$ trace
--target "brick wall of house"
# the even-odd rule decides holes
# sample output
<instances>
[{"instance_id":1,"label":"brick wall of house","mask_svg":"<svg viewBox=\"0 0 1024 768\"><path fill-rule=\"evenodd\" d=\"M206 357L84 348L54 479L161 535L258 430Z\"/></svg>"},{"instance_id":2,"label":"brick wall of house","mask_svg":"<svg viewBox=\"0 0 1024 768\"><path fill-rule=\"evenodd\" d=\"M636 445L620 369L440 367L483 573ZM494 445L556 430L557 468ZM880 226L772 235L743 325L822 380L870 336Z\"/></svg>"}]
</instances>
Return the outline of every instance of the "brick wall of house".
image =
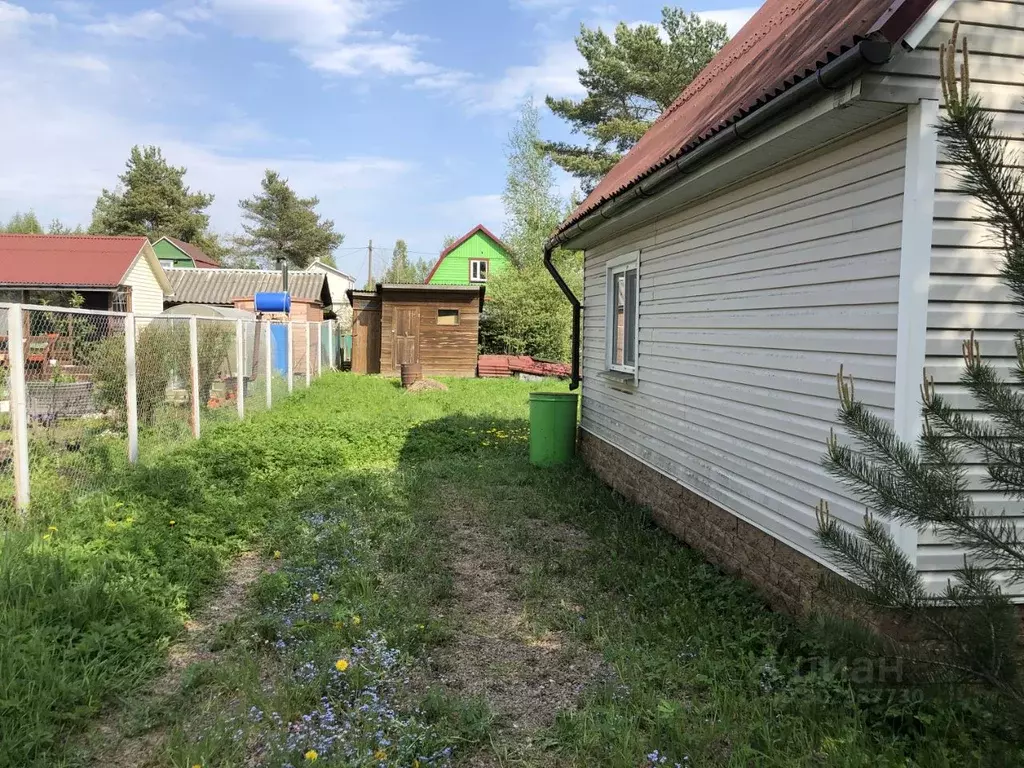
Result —
<instances>
[{"instance_id":1,"label":"brick wall of house","mask_svg":"<svg viewBox=\"0 0 1024 768\"><path fill-rule=\"evenodd\" d=\"M806 613L812 608L837 608L820 587L825 568L810 558L694 493L681 485L586 431L580 430L580 454L602 480L629 500L649 508L656 522L688 545L702 552L711 563L750 582L774 609L797 615Z\"/></svg>"}]
</instances>

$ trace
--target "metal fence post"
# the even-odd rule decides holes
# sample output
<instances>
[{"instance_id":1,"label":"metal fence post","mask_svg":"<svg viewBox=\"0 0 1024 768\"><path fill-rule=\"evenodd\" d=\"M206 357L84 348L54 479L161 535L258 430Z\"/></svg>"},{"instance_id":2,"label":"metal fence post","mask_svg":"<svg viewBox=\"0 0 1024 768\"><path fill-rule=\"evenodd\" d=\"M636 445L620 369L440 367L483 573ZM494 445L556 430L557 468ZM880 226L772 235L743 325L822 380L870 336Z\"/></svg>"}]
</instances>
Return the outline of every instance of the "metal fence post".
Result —
<instances>
[{"instance_id":1,"label":"metal fence post","mask_svg":"<svg viewBox=\"0 0 1024 768\"><path fill-rule=\"evenodd\" d=\"M305 378L306 388L309 388L311 381L311 341L310 337L312 325L311 321L306 321L305 326Z\"/></svg>"},{"instance_id":2,"label":"metal fence post","mask_svg":"<svg viewBox=\"0 0 1024 768\"><path fill-rule=\"evenodd\" d=\"M236 322L236 396L238 415L239 419L244 421L245 413L245 358L246 328L244 320L238 319Z\"/></svg>"},{"instance_id":3,"label":"metal fence post","mask_svg":"<svg viewBox=\"0 0 1024 768\"><path fill-rule=\"evenodd\" d=\"M198 347L198 325L196 316L189 316L189 325L190 366L191 376L191 410L193 425L193 433L195 438L200 438L200 431L199 372Z\"/></svg>"},{"instance_id":4,"label":"metal fence post","mask_svg":"<svg viewBox=\"0 0 1024 768\"><path fill-rule=\"evenodd\" d=\"M126 401L127 435L128 458L131 463L136 463L139 458L139 437L137 381L136 340L136 323L134 314L128 313L124 319L126 389L125 395Z\"/></svg>"},{"instance_id":5,"label":"metal fence post","mask_svg":"<svg viewBox=\"0 0 1024 768\"><path fill-rule=\"evenodd\" d=\"M30 484L28 438L27 397L25 378L24 316L22 306L16 305L8 309L9 402L13 447L13 463L15 486L15 499L18 510L23 513L27 511L30 501Z\"/></svg>"},{"instance_id":6,"label":"metal fence post","mask_svg":"<svg viewBox=\"0 0 1024 768\"><path fill-rule=\"evenodd\" d=\"M334 370L336 362L335 357L334 328L334 321L330 321L328 324L328 344L329 366L329 370Z\"/></svg>"},{"instance_id":7,"label":"metal fence post","mask_svg":"<svg viewBox=\"0 0 1024 768\"><path fill-rule=\"evenodd\" d=\"M269 411L272 407L272 380L273 376L272 343L272 323L268 319L265 329L266 358L265 363L266 393L266 406Z\"/></svg>"},{"instance_id":8,"label":"metal fence post","mask_svg":"<svg viewBox=\"0 0 1024 768\"><path fill-rule=\"evenodd\" d=\"M287 390L290 395L293 391L294 387L294 361L293 338L293 324L291 320L287 320L286 327L287 371Z\"/></svg>"}]
</instances>

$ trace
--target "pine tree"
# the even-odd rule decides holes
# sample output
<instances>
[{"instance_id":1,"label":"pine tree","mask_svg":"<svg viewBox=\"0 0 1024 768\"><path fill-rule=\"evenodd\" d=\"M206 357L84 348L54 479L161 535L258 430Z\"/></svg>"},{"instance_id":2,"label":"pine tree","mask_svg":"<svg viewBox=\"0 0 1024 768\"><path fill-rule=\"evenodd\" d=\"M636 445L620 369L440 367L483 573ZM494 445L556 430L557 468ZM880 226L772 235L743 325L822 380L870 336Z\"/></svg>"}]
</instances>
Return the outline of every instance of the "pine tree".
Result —
<instances>
[{"instance_id":1,"label":"pine tree","mask_svg":"<svg viewBox=\"0 0 1024 768\"><path fill-rule=\"evenodd\" d=\"M219 246L215 236L209 231L210 219L207 211L215 196L190 189L184 182L187 169L170 165L164 157L160 148L155 146L135 147L131 151L124 173L119 176L117 189L111 190L104 189L96 202L88 233L110 235L144 235L155 241L164 236L170 236L195 245L212 256L218 255Z\"/></svg>"},{"instance_id":2,"label":"pine tree","mask_svg":"<svg viewBox=\"0 0 1024 768\"><path fill-rule=\"evenodd\" d=\"M277 259L285 259L293 266L303 269L315 260L329 257L344 240L344 235L336 231L332 220L323 218L314 209L320 204L317 197L301 198L293 191L287 180L274 171L267 170L261 184L261 192L253 197L239 201L242 211L244 236L236 239L238 246L247 249L250 256L272 265Z\"/></svg>"},{"instance_id":3,"label":"pine tree","mask_svg":"<svg viewBox=\"0 0 1024 768\"><path fill-rule=\"evenodd\" d=\"M818 540L851 581L833 578L830 585L841 598L855 600L872 611L906 620L914 631L859 637L877 642L873 651L898 659L933 680L981 685L997 693L1020 714L1024 711L1024 684L1020 672L1017 611L1002 590L1001 579L1011 586L1024 580L1024 540L1014 521L993 509L979 508L970 494L966 463L983 464L988 488L1015 500L1024 500L1024 340L1024 333L1018 333L1012 383L1005 381L984 358L974 333L963 343L964 368L960 382L973 395L983 416L977 418L957 410L939 392L926 374L922 387L923 432L915 447L899 439L890 424L857 400L852 378L839 373L840 423L853 440L851 445L831 435L824 465L872 509L858 532L831 516L824 501L818 508ZM1024 182L1018 166L1008 154L1007 140L995 131L993 117L971 93L967 39L963 39L963 64L957 77L957 28L941 52L941 76L946 108L938 127L942 144L959 169L958 189L979 201L986 223L1001 236L1004 258L1001 273L1016 303L1024 309ZM917 570L890 532L889 522L936 534L941 540L966 552L962 563L939 596L929 592Z\"/></svg>"},{"instance_id":4,"label":"pine tree","mask_svg":"<svg viewBox=\"0 0 1024 768\"><path fill-rule=\"evenodd\" d=\"M11 218L6 225L0 225L0 232L11 234L43 234L44 231L34 211L31 210L26 213L16 212Z\"/></svg>"},{"instance_id":5,"label":"pine tree","mask_svg":"<svg viewBox=\"0 0 1024 768\"><path fill-rule=\"evenodd\" d=\"M541 145L555 163L579 179L585 191L589 191L643 135L652 123L705 67L729 39L725 25L701 19L678 8L664 7L660 24L617 24L613 39L602 30L582 26L575 43L586 64L579 72L580 81L588 93L581 99L547 97L546 103L555 114L569 122L573 132L582 134L588 141L582 146L561 142L546 142Z\"/></svg>"}]
</instances>

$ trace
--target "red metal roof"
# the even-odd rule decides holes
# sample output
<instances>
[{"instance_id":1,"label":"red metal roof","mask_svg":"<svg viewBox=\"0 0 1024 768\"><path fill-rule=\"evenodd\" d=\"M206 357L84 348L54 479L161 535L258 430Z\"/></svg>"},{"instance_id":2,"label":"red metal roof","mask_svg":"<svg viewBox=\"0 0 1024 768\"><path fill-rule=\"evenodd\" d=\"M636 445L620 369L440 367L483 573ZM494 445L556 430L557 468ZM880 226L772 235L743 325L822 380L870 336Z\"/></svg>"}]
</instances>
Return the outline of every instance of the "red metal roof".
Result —
<instances>
[{"instance_id":1,"label":"red metal roof","mask_svg":"<svg viewBox=\"0 0 1024 768\"><path fill-rule=\"evenodd\" d=\"M483 225L479 224L463 236L446 248L440 255L437 261L425 279L424 283L428 283L445 258L452 252L466 242L477 233L482 233L504 249L506 252L510 252L509 247L499 238Z\"/></svg>"},{"instance_id":2,"label":"red metal roof","mask_svg":"<svg viewBox=\"0 0 1024 768\"><path fill-rule=\"evenodd\" d=\"M113 288L121 285L124 277L148 241L145 237L34 235L0 234L0 285L81 288Z\"/></svg>"},{"instance_id":3,"label":"red metal roof","mask_svg":"<svg viewBox=\"0 0 1024 768\"><path fill-rule=\"evenodd\" d=\"M190 257L193 261L196 268L219 268L222 266L212 259L196 246L173 237L167 236L166 239Z\"/></svg>"},{"instance_id":4,"label":"red metal roof","mask_svg":"<svg viewBox=\"0 0 1024 768\"><path fill-rule=\"evenodd\" d=\"M924 14L935 0L768 0L722 50L560 227L562 232L601 205L776 96L862 40L876 34L891 42L899 41Z\"/></svg>"}]
</instances>

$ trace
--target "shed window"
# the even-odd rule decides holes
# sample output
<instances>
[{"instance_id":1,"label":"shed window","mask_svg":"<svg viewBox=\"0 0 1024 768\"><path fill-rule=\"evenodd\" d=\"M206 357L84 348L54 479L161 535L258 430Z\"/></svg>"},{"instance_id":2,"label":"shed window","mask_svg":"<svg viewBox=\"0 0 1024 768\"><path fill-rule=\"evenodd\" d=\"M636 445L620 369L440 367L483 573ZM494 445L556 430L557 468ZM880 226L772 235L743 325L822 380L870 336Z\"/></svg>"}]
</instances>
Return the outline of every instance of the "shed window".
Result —
<instances>
[{"instance_id":1,"label":"shed window","mask_svg":"<svg viewBox=\"0 0 1024 768\"><path fill-rule=\"evenodd\" d=\"M470 260L470 278L471 282L487 282L488 260L482 259Z\"/></svg>"},{"instance_id":2,"label":"shed window","mask_svg":"<svg viewBox=\"0 0 1024 768\"><path fill-rule=\"evenodd\" d=\"M442 326L457 326L460 322L460 315L458 309L438 309L437 325Z\"/></svg>"},{"instance_id":3,"label":"shed window","mask_svg":"<svg viewBox=\"0 0 1024 768\"><path fill-rule=\"evenodd\" d=\"M636 373L637 347L639 275L639 254L633 253L611 263L608 267L607 279L608 291L608 304L607 311L608 329L607 367L612 370L628 373Z\"/></svg>"},{"instance_id":4,"label":"shed window","mask_svg":"<svg viewBox=\"0 0 1024 768\"><path fill-rule=\"evenodd\" d=\"M159 262L162 268L173 268L175 265L175 261L168 259L160 259Z\"/></svg>"}]
</instances>

